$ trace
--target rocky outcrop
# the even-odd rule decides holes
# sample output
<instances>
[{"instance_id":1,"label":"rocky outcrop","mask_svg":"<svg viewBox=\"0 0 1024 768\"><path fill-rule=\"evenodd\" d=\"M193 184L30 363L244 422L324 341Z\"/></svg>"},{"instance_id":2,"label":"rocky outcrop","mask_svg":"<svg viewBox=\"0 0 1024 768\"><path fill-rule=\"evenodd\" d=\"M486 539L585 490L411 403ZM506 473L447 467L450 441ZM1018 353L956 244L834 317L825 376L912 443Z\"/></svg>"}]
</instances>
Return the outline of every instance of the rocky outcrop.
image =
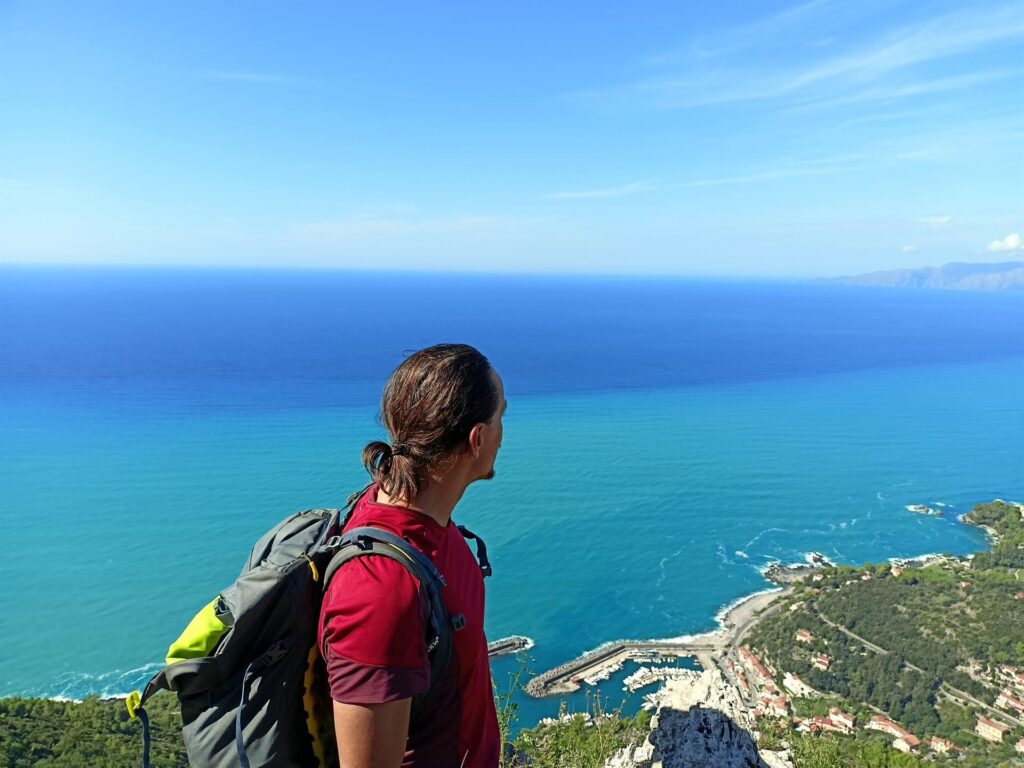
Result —
<instances>
[{"instance_id":1,"label":"rocky outcrop","mask_svg":"<svg viewBox=\"0 0 1024 768\"><path fill-rule=\"evenodd\" d=\"M709 669L669 680L653 699L658 708L645 744L634 745L618 753L608 761L605 768L792 768L793 764L787 752L759 752L754 738L755 720L736 689L727 683L719 669Z\"/></svg>"}]
</instances>

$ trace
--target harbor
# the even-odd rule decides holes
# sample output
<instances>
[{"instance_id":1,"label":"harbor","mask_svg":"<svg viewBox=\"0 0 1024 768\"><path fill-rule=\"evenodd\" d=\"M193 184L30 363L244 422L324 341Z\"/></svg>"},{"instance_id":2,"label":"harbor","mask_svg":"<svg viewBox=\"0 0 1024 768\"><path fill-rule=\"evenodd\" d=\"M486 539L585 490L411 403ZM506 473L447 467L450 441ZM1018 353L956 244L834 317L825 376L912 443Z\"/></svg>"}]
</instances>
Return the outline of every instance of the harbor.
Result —
<instances>
[{"instance_id":1,"label":"harbor","mask_svg":"<svg viewBox=\"0 0 1024 768\"><path fill-rule=\"evenodd\" d=\"M743 637L765 613L771 611L777 600L787 590L774 590L754 594L739 602L724 613L719 630L695 636L645 641L627 640L606 644L532 678L525 686L526 693L535 697L543 697L566 694L578 691L583 684L592 685L607 679L629 661L648 664L672 662L685 657L693 658L705 669L724 666L727 660L734 656ZM662 679L672 667L645 668L646 672L639 677L632 676L629 684L637 685L643 678Z\"/></svg>"}]
</instances>

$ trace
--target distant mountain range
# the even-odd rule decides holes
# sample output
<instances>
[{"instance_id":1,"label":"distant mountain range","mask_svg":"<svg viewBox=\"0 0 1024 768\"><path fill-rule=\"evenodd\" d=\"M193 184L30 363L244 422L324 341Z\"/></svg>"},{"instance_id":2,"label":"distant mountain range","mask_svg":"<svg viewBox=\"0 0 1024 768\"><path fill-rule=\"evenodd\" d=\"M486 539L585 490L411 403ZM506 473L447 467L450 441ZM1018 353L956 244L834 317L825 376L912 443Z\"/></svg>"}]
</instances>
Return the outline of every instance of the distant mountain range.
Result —
<instances>
[{"instance_id":1,"label":"distant mountain range","mask_svg":"<svg viewBox=\"0 0 1024 768\"><path fill-rule=\"evenodd\" d=\"M921 288L951 290L1024 291L1024 262L1005 262L1001 263L952 263L939 267L930 267L872 272L862 275L820 279L821 281L836 284L904 288Z\"/></svg>"}]
</instances>

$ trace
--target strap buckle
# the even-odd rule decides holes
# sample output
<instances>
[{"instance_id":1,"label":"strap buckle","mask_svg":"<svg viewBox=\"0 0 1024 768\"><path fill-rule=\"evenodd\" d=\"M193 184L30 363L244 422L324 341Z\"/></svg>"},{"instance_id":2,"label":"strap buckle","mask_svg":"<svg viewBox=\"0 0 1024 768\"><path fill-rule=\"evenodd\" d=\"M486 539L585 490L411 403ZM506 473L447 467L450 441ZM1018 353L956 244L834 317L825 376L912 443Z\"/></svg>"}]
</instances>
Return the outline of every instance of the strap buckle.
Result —
<instances>
[{"instance_id":1,"label":"strap buckle","mask_svg":"<svg viewBox=\"0 0 1024 768\"><path fill-rule=\"evenodd\" d=\"M318 549L319 553L324 553L324 554L333 552L339 549L342 544L342 537L339 535L333 535Z\"/></svg>"},{"instance_id":2,"label":"strap buckle","mask_svg":"<svg viewBox=\"0 0 1024 768\"><path fill-rule=\"evenodd\" d=\"M134 690L125 698L125 706L131 719L136 719L138 711L141 706L141 696L138 690Z\"/></svg>"}]
</instances>

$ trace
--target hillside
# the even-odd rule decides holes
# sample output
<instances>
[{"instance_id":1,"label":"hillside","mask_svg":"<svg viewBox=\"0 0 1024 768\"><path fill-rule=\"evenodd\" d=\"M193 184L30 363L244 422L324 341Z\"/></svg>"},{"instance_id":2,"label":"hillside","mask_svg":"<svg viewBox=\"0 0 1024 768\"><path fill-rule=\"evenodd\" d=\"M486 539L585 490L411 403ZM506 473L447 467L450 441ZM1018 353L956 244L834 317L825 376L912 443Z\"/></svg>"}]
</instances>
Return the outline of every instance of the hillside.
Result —
<instances>
[{"instance_id":1,"label":"hillside","mask_svg":"<svg viewBox=\"0 0 1024 768\"><path fill-rule=\"evenodd\" d=\"M857 717L856 731L838 739L850 741L899 737L898 727L907 730L912 753L940 755L932 745L932 736L952 743L962 766L1013 765L1018 756L1013 747L1024 735L1024 584L1020 579L1024 561L1024 507L998 501L977 506L965 519L988 529L994 541L992 550L964 559L943 556L922 567L871 566L826 568L802 581L779 612L766 619L750 637L750 645L780 676L794 675L817 693L792 698L794 714L813 725L809 718L826 716L835 706ZM1007 727L996 744L983 738L982 718ZM897 724L888 736L863 729L876 717L885 717Z\"/></svg>"},{"instance_id":2,"label":"hillside","mask_svg":"<svg viewBox=\"0 0 1024 768\"><path fill-rule=\"evenodd\" d=\"M939 267L879 271L860 275L821 279L821 282L844 285L903 288L920 288L948 290L997 291L1015 291L1024 290L1024 262L1004 262L1000 263L952 263Z\"/></svg>"}]
</instances>

